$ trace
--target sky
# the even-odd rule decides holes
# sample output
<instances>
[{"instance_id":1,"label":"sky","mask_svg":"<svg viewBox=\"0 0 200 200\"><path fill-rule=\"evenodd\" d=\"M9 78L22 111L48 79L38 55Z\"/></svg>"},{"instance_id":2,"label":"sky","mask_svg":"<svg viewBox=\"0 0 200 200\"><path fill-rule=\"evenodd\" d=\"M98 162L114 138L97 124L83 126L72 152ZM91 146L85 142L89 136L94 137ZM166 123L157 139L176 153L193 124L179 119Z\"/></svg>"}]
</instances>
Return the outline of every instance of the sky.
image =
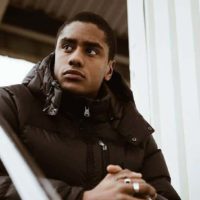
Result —
<instances>
[{"instance_id":1,"label":"sky","mask_svg":"<svg viewBox=\"0 0 200 200\"><path fill-rule=\"evenodd\" d=\"M29 71L34 65L35 64L24 60L11 58L10 57L2 56L0 54L0 86L8 86L8 85L21 83L23 79Z\"/></svg>"}]
</instances>

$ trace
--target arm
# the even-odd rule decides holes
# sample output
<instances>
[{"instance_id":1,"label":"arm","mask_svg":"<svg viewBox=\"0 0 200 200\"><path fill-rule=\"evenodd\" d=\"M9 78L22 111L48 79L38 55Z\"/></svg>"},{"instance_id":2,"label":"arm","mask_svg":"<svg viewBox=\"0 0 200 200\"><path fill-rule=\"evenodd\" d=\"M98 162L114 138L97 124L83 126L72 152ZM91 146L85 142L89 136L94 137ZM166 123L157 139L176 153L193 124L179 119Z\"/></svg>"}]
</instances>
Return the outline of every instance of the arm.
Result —
<instances>
[{"instance_id":1,"label":"arm","mask_svg":"<svg viewBox=\"0 0 200 200\"><path fill-rule=\"evenodd\" d=\"M83 188L79 187L72 187L68 185L64 182L59 180L52 179L48 179L54 188L63 200L81 200L82 198L83 192ZM0 175L0 199L11 200L19 200L21 199L16 190L14 185L9 177L9 176L4 175Z\"/></svg>"},{"instance_id":2,"label":"arm","mask_svg":"<svg viewBox=\"0 0 200 200\"><path fill-rule=\"evenodd\" d=\"M13 94L3 89L0 89L0 126L2 126L5 130L10 132L10 131L17 135L19 134L19 125L18 114L20 111L18 108L16 101ZM19 200L20 198L15 188L15 187L7 173L4 167L2 162L0 162L0 199L13 200ZM63 199L77 200L82 199L83 188L79 187L71 186L64 182L59 180L48 179L51 183L52 185L60 195Z\"/></svg>"}]
</instances>

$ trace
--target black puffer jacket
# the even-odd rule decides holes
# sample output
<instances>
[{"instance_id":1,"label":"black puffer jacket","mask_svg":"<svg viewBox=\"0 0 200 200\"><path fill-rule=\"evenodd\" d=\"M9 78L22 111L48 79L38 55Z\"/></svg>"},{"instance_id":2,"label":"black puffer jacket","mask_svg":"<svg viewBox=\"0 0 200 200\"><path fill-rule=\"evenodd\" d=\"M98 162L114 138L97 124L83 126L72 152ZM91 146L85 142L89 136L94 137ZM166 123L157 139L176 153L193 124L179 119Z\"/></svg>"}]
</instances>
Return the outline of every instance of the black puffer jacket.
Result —
<instances>
[{"instance_id":1,"label":"black puffer jacket","mask_svg":"<svg viewBox=\"0 0 200 200\"><path fill-rule=\"evenodd\" d=\"M97 100L93 100L75 96L61 90L51 73L54 62L54 54L52 54L36 65L25 79L23 84L6 87L0 89L0 120L6 120L21 140L37 163L49 179L54 179L62 181L60 185L62 189L58 189L64 199L73 200L81 199L84 190L92 188L100 182L106 173L106 166L109 164L117 164L123 167L143 174L143 178L157 189L158 194L158 199L165 199L176 200L180 199L170 184L170 178L162 153L157 147L152 135L153 129L143 118L137 111L134 103L132 94L119 74L115 72L110 82L103 84ZM3 169L0 172L0 200L13 195L7 192L8 187L5 187L5 183L8 179Z\"/></svg>"}]
</instances>

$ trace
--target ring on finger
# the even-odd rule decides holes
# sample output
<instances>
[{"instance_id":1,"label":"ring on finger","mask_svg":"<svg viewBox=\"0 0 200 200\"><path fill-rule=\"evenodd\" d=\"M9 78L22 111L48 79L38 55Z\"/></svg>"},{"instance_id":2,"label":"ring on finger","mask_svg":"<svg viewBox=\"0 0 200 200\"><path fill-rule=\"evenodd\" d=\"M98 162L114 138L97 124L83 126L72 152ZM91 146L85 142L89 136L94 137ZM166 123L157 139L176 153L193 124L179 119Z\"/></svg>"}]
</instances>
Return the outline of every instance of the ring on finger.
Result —
<instances>
[{"instance_id":1,"label":"ring on finger","mask_svg":"<svg viewBox=\"0 0 200 200\"><path fill-rule=\"evenodd\" d=\"M129 178L125 178L124 181L125 184L130 184L131 183L131 179Z\"/></svg>"},{"instance_id":2,"label":"ring on finger","mask_svg":"<svg viewBox=\"0 0 200 200\"><path fill-rule=\"evenodd\" d=\"M133 189L135 193L138 193L140 189L140 186L138 182L134 182L132 185Z\"/></svg>"}]
</instances>

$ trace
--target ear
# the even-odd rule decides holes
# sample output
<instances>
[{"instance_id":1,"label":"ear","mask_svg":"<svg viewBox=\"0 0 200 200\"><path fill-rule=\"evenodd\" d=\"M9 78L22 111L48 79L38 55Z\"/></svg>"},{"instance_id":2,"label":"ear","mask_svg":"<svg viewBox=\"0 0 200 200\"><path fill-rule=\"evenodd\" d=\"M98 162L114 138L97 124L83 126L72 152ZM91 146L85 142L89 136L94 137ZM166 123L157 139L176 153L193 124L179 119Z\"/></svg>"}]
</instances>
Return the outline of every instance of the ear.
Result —
<instances>
[{"instance_id":1,"label":"ear","mask_svg":"<svg viewBox=\"0 0 200 200\"><path fill-rule=\"evenodd\" d=\"M104 78L104 80L109 81L111 79L113 72L114 67L116 63L116 61L114 60L110 60L108 63L106 71Z\"/></svg>"}]
</instances>

